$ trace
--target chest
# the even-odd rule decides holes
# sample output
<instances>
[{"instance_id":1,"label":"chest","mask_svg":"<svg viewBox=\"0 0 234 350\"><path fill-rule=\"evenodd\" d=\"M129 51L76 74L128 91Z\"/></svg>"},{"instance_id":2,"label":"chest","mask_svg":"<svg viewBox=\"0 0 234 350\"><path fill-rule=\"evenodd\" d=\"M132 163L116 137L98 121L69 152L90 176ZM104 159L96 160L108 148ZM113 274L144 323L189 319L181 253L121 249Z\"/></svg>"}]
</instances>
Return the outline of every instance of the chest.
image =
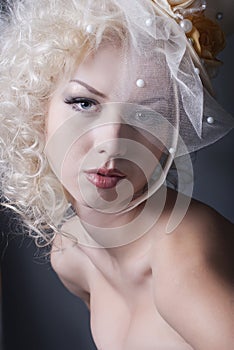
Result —
<instances>
[{"instance_id":1,"label":"chest","mask_svg":"<svg viewBox=\"0 0 234 350\"><path fill-rule=\"evenodd\" d=\"M116 278L114 282L105 277L97 271L93 279L92 287L90 291L90 297L91 327L94 340L97 346L98 350L193 350L181 337L175 330L171 328L158 312L154 302L152 277L149 268L141 276L132 274L133 278Z\"/></svg>"}]
</instances>

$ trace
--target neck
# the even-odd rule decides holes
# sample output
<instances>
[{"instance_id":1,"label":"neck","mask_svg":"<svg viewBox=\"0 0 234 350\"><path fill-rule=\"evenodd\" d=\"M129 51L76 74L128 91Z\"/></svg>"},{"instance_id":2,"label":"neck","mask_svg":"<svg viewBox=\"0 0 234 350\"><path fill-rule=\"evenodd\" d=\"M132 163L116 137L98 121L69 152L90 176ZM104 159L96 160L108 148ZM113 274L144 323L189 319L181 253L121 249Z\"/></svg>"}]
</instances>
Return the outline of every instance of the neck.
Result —
<instances>
[{"instance_id":1,"label":"neck","mask_svg":"<svg viewBox=\"0 0 234 350\"><path fill-rule=\"evenodd\" d=\"M70 222L68 221L63 227L63 231L76 237L80 245L99 248L112 248L121 247L137 240L150 230L160 217L165 201L164 195L160 194L160 190L144 202L128 212L116 214L104 214L87 207L79 206L75 207L77 215Z\"/></svg>"},{"instance_id":2,"label":"neck","mask_svg":"<svg viewBox=\"0 0 234 350\"><path fill-rule=\"evenodd\" d=\"M84 206L78 205L77 204L74 208L75 210L77 215L83 224L86 224L95 227L99 229L106 228L104 229L111 228L109 229L114 228L125 225L132 221L134 218L138 216L144 206L144 203L126 212L121 213L105 213L101 211L98 211L92 208Z\"/></svg>"},{"instance_id":3,"label":"neck","mask_svg":"<svg viewBox=\"0 0 234 350\"><path fill-rule=\"evenodd\" d=\"M144 251L148 249L147 246L142 247L142 242L145 241L144 236L148 231L150 220L153 217L150 205L146 209L146 203L143 203L135 208L125 213L117 214L113 215L100 213L90 208L80 206L75 208L77 215L75 219L75 224L72 229L76 234L78 241L81 247L92 260L94 259L96 264L98 265L99 257L104 255L112 260L121 264L128 260L132 256L138 255L141 256ZM95 248L103 248L101 249L93 249Z\"/></svg>"}]
</instances>

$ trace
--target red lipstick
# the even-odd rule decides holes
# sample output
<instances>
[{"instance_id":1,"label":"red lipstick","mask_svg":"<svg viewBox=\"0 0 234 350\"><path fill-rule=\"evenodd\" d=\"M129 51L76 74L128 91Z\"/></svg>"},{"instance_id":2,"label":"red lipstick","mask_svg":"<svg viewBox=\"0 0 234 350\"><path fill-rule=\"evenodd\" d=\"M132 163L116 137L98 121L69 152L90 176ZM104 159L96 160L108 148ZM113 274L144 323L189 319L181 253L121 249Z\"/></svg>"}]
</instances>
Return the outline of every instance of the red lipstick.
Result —
<instances>
[{"instance_id":1,"label":"red lipstick","mask_svg":"<svg viewBox=\"0 0 234 350\"><path fill-rule=\"evenodd\" d=\"M103 189L107 189L114 188L120 180L121 180L126 177L122 172L117 169L98 168L100 169L98 169L90 170L86 172L87 179L94 185L98 188Z\"/></svg>"}]
</instances>

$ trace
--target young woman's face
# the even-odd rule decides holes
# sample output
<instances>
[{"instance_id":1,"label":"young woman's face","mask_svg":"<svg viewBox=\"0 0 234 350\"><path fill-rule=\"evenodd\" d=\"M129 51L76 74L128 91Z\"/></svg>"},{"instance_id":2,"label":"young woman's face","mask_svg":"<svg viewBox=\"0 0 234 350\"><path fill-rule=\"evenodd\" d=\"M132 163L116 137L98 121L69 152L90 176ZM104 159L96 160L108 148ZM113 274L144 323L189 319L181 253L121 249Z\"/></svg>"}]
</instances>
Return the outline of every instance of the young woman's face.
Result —
<instances>
[{"instance_id":1,"label":"young woman's face","mask_svg":"<svg viewBox=\"0 0 234 350\"><path fill-rule=\"evenodd\" d=\"M152 70L144 70L140 61L133 69L123 60L120 49L107 46L103 46L94 54L90 54L79 66L70 80L61 83L50 101L47 124L48 157L56 174L77 205L83 205L95 208L99 210L106 209L115 204L118 196L117 203L125 203L138 195L146 186L163 153L164 147L162 139L163 122L159 117L168 114L167 105L168 92L165 72L160 71L160 75L164 74L164 85L152 76ZM151 131L158 130L160 138ZM151 64L147 61L147 67ZM151 65L156 65L153 61Z\"/></svg>"}]
</instances>

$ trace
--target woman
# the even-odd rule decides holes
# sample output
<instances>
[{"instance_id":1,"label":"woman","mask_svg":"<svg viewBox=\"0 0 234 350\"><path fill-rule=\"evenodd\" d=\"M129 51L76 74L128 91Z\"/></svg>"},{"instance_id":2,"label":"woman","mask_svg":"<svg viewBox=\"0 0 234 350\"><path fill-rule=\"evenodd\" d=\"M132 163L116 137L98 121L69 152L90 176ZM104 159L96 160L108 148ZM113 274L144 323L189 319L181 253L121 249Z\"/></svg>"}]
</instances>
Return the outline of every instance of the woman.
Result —
<instances>
[{"instance_id":1,"label":"woman","mask_svg":"<svg viewBox=\"0 0 234 350\"><path fill-rule=\"evenodd\" d=\"M92 333L98 349L193 349L200 350L231 349L233 344L233 273L231 267L231 255L233 244L233 225L208 206L191 199L193 177L190 153L219 139L233 127L233 121L211 96L212 91L205 67L215 63L216 45L203 45L199 20L206 22L204 1L115 0L111 1L55 0L49 2L42 0L34 4L29 1L16 2L7 20L3 21L4 39L1 44L1 138L3 145L1 160L5 206L15 208L22 216L39 244L52 244L51 259L53 267L69 290L83 299L90 309ZM223 47L223 37L220 31L218 47ZM181 193L183 185L187 186L186 195ZM204 65L198 55L205 60Z\"/></svg>"}]
</instances>

